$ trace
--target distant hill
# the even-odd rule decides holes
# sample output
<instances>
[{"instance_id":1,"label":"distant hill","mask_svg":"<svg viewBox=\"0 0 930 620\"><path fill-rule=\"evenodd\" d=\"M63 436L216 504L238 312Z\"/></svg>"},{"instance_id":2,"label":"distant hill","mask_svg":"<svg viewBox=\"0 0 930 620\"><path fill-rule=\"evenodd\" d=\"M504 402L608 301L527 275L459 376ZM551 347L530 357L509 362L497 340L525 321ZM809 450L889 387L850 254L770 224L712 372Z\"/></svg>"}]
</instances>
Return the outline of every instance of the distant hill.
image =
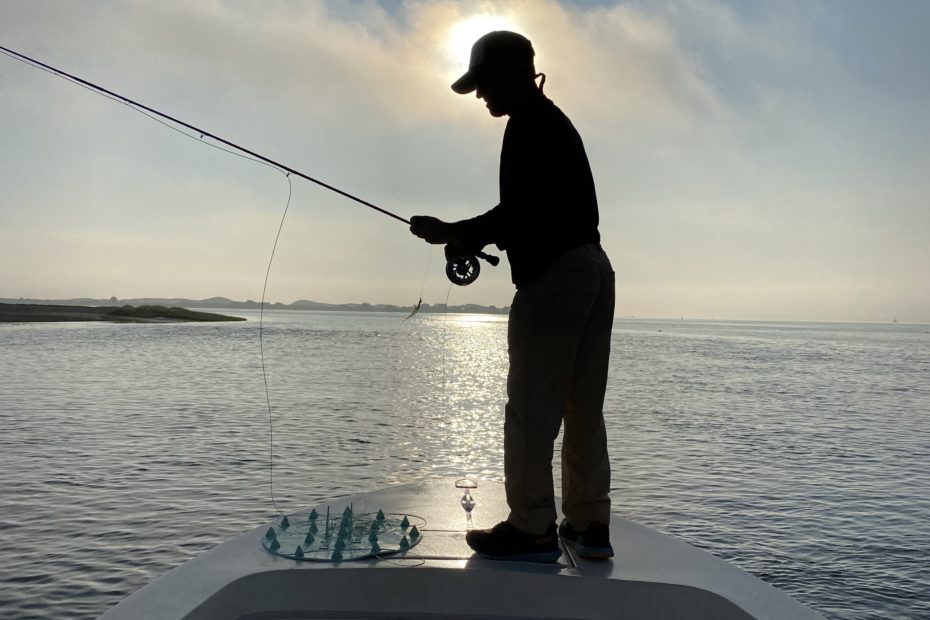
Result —
<instances>
[{"instance_id":1,"label":"distant hill","mask_svg":"<svg viewBox=\"0 0 930 620\"><path fill-rule=\"evenodd\" d=\"M61 322L100 321L124 323L241 321L246 319L239 317L232 317L214 313L201 312L179 307L167 307L159 305L146 305L135 307L129 305L115 306L62 305L47 303L36 304L20 303L10 304L0 303L0 323L11 322Z\"/></svg>"},{"instance_id":2,"label":"distant hill","mask_svg":"<svg viewBox=\"0 0 930 620\"><path fill-rule=\"evenodd\" d=\"M15 304L85 306L94 307L116 307L125 305L140 306L160 306L190 308L231 309L260 309L260 303L252 300L237 301L222 297L213 297L201 300L194 300L182 298L144 298L122 299L112 297L108 299L76 298L62 300L18 299L8 299L0 298L0 303ZM413 306L400 306L388 304L353 303L336 304L303 300L299 300L289 304L266 302L265 308L298 310L329 311L379 312L409 312ZM501 307L472 304L449 305L448 312L459 313L509 314L509 306ZM441 313L446 311L445 304L432 304L423 303L420 309L420 313Z\"/></svg>"}]
</instances>

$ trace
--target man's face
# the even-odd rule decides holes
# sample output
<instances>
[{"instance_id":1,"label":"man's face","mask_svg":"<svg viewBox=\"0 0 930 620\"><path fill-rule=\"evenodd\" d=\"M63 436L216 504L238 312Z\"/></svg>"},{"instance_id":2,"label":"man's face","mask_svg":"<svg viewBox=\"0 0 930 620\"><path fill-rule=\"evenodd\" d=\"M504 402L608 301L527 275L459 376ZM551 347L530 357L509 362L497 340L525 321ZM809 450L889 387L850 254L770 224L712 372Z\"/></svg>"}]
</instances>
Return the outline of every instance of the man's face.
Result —
<instances>
[{"instance_id":1,"label":"man's face","mask_svg":"<svg viewBox=\"0 0 930 620\"><path fill-rule=\"evenodd\" d=\"M476 97L485 101L490 114L495 117L500 117L510 113L512 99L511 86L512 82L501 67L487 67L479 73L476 80L477 84Z\"/></svg>"}]
</instances>

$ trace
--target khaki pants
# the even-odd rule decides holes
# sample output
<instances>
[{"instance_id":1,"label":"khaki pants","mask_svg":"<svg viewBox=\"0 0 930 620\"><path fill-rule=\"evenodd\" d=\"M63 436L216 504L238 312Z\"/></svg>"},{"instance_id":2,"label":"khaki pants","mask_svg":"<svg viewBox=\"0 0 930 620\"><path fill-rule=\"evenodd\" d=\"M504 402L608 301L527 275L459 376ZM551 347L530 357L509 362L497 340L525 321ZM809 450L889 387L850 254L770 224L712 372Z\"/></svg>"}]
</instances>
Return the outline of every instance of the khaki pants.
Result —
<instances>
[{"instance_id":1,"label":"khaki pants","mask_svg":"<svg viewBox=\"0 0 930 620\"><path fill-rule=\"evenodd\" d=\"M585 530L591 521L610 523L610 472L603 412L614 307L614 273L607 257L599 245L589 244L569 250L528 286L517 291L510 312L508 334L510 364L504 435L505 459L505 485L510 514L507 521L527 533L542 534L556 518L552 470L554 443L563 420L565 425L562 450L563 512L576 529Z\"/></svg>"}]
</instances>

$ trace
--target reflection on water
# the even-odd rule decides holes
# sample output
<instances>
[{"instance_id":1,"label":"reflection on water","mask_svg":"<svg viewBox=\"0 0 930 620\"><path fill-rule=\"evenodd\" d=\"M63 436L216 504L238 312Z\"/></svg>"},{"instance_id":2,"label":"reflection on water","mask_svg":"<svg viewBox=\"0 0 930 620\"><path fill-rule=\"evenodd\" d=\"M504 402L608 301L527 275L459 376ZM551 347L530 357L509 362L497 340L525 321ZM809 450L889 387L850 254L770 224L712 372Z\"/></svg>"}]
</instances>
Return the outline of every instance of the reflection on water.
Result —
<instances>
[{"instance_id":1,"label":"reflection on water","mask_svg":"<svg viewBox=\"0 0 930 620\"><path fill-rule=\"evenodd\" d=\"M920 571L930 553L930 477L926 415L930 401L930 336L926 327L621 321L615 327L611 378L606 405L617 513L682 537L744 567L831 617L860 618L930 614L927 577ZM146 325L64 324L0 325L0 532L0 617L93 617L159 574L236 533L268 520L273 512L268 493L268 417L261 380L255 321L232 324ZM275 487L278 503L289 512L337 496L429 476L502 478L502 427L506 364L506 316L421 314L403 323L400 315L266 312L266 357L275 429Z\"/></svg>"}]
</instances>

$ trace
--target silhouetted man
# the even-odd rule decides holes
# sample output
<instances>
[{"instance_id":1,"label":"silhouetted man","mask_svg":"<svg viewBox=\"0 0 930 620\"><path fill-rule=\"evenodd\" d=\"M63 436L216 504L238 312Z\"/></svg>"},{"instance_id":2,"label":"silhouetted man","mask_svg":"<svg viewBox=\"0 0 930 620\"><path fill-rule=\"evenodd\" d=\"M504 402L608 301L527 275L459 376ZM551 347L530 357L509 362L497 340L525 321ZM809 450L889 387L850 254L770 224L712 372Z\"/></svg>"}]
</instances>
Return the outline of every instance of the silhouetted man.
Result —
<instances>
[{"instance_id":1,"label":"silhouetted man","mask_svg":"<svg viewBox=\"0 0 930 620\"><path fill-rule=\"evenodd\" d=\"M614 272L599 243L598 214L594 183L582 141L569 119L541 92L546 76L535 73L531 41L516 33L496 30L480 38L473 47L468 71L451 86L459 95L475 91L494 117L510 116L504 134L500 166L500 204L479 217L450 224L429 216L412 217L411 231L428 242L447 245L447 253L475 252L492 242L507 253L516 290L509 317L508 340L510 362L504 430L506 494L510 512L507 520L488 530L469 530L466 542L480 555L496 559L554 562L560 557L559 536L583 558L606 558L613 555L608 533L610 475L603 411L614 306ZM556 529L552 469L553 445L563 421L563 523Z\"/></svg>"}]
</instances>

